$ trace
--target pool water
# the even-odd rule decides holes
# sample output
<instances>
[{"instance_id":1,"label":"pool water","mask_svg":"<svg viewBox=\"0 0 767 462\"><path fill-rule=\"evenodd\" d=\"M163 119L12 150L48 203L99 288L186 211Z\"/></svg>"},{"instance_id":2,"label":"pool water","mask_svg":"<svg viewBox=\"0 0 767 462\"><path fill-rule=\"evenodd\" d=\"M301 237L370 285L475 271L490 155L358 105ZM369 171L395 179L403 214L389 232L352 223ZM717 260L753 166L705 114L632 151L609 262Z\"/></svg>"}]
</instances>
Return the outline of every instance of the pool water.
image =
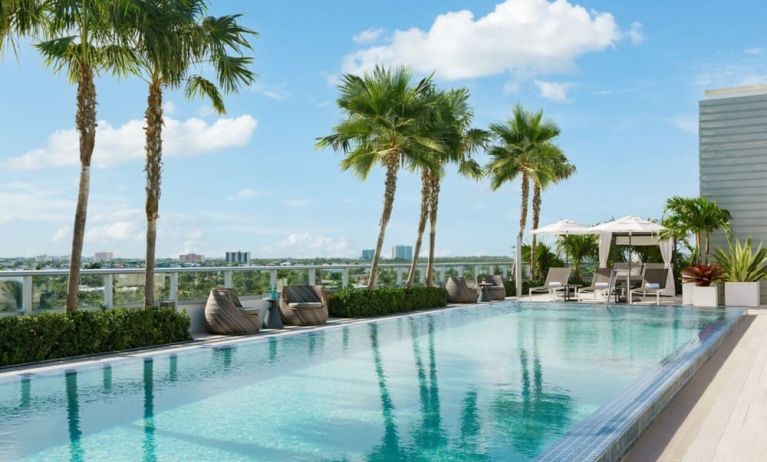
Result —
<instances>
[{"instance_id":1,"label":"pool water","mask_svg":"<svg viewBox=\"0 0 767 462\"><path fill-rule=\"evenodd\" d=\"M0 460L49 461L251 461L306 460L361 461L405 460L440 461L531 460L578 423L643 377L659 369L663 360L686 343L694 342L702 331L732 315L728 311L665 307L615 307L504 302L325 329L317 332L260 339L217 348L202 347L172 355L123 360L108 365L0 381Z\"/></svg>"}]
</instances>

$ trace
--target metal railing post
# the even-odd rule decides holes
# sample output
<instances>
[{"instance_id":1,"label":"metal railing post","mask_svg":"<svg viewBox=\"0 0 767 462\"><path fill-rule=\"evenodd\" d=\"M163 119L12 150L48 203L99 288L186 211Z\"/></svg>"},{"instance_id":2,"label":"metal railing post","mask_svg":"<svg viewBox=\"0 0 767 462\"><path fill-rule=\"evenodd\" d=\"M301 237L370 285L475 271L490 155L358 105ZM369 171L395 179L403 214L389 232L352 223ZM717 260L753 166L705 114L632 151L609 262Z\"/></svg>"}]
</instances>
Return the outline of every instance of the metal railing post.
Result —
<instances>
[{"instance_id":1,"label":"metal railing post","mask_svg":"<svg viewBox=\"0 0 767 462\"><path fill-rule=\"evenodd\" d=\"M312 285L316 285L316 270L313 268L307 270L308 274L308 284L314 286Z\"/></svg>"},{"instance_id":2,"label":"metal railing post","mask_svg":"<svg viewBox=\"0 0 767 462\"><path fill-rule=\"evenodd\" d=\"M275 291L277 287L277 270L272 269L274 270L270 270L270 289L271 291Z\"/></svg>"},{"instance_id":3,"label":"metal railing post","mask_svg":"<svg viewBox=\"0 0 767 462\"><path fill-rule=\"evenodd\" d=\"M110 309L114 307L113 293L114 275L112 274L105 274L103 278L104 287L103 298L103 303L105 308Z\"/></svg>"},{"instance_id":4,"label":"metal railing post","mask_svg":"<svg viewBox=\"0 0 767 462\"><path fill-rule=\"evenodd\" d=\"M33 305L32 301L33 295L33 291L32 276L22 276L22 309L24 313L28 314L32 314Z\"/></svg>"},{"instance_id":5,"label":"metal railing post","mask_svg":"<svg viewBox=\"0 0 767 462\"><path fill-rule=\"evenodd\" d=\"M233 272L231 271L225 271L224 274L224 287L227 288L233 288Z\"/></svg>"},{"instance_id":6,"label":"metal railing post","mask_svg":"<svg viewBox=\"0 0 767 462\"><path fill-rule=\"evenodd\" d=\"M397 267L395 268L396 278L396 285L398 286L402 286L403 284L403 276L402 269L401 267Z\"/></svg>"},{"instance_id":7,"label":"metal railing post","mask_svg":"<svg viewBox=\"0 0 767 462\"><path fill-rule=\"evenodd\" d=\"M419 280L422 285L425 284L425 267L417 267L419 271Z\"/></svg>"},{"instance_id":8,"label":"metal railing post","mask_svg":"<svg viewBox=\"0 0 767 462\"><path fill-rule=\"evenodd\" d=\"M179 294L179 273L175 272L170 274L170 282L169 295L170 299L175 305L178 310Z\"/></svg>"}]
</instances>

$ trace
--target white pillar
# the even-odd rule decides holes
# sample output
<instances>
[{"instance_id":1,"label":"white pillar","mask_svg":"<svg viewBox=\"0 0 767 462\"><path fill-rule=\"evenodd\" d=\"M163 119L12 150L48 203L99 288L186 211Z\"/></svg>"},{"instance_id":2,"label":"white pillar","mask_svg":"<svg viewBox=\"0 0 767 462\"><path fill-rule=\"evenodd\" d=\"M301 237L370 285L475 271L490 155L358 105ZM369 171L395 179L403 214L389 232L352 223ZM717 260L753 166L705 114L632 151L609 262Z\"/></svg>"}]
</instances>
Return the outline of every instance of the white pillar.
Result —
<instances>
[{"instance_id":1,"label":"white pillar","mask_svg":"<svg viewBox=\"0 0 767 462\"><path fill-rule=\"evenodd\" d=\"M316 285L316 270L313 268L307 269L308 273L308 284L314 286L312 285Z\"/></svg>"},{"instance_id":2,"label":"white pillar","mask_svg":"<svg viewBox=\"0 0 767 462\"><path fill-rule=\"evenodd\" d=\"M349 272L348 268L346 268L342 270L342 287L345 288L349 286Z\"/></svg>"},{"instance_id":3,"label":"white pillar","mask_svg":"<svg viewBox=\"0 0 767 462\"><path fill-rule=\"evenodd\" d=\"M32 314L32 301L33 293L32 276L24 276L22 279L22 309L24 313L28 314Z\"/></svg>"},{"instance_id":4,"label":"white pillar","mask_svg":"<svg viewBox=\"0 0 767 462\"><path fill-rule=\"evenodd\" d=\"M169 296L171 301L176 305L176 309L178 310L179 294L179 273L170 273L170 279Z\"/></svg>"},{"instance_id":5,"label":"white pillar","mask_svg":"<svg viewBox=\"0 0 767 462\"><path fill-rule=\"evenodd\" d=\"M270 289L271 291L275 291L277 287L277 270L272 269L271 271L270 269Z\"/></svg>"},{"instance_id":6,"label":"white pillar","mask_svg":"<svg viewBox=\"0 0 767 462\"><path fill-rule=\"evenodd\" d=\"M224 287L227 288L233 288L233 272L231 271L225 271L224 274Z\"/></svg>"},{"instance_id":7,"label":"white pillar","mask_svg":"<svg viewBox=\"0 0 767 462\"><path fill-rule=\"evenodd\" d=\"M105 274L103 278L104 287L103 298L103 303L106 308L109 309L113 308L113 284L114 278L113 274Z\"/></svg>"},{"instance_id":8,"label":"white pillar","mask_svg":"<svg viewBox=\"0 0 767 462\"><path fill-rule=\"evenodd\" d=\"M396 279L396 285L398 286L402 286L403 284L403 279L402 268L398 267L396 269L395 267Z\"/></svg>"},{"instance_id":9,"label":"white pillar","mask_svg":"<svg viewBox=\"0 0 767 462\"><path fill-rule=\"evenodd\" d=\"M515 275L516 295L520 300L523 295L522 292L522 273L521 269L522 251L522 236L520 233L517 238L515 257Z\"/></svg>"},{"instance_id":10,"label":"white pillar","mask_svg":"<svg viewBox=\"0 0 767 462\"><path fill-rule=\"evenodd\" d=\"M423 267L418 267L419 273L419 280L421 284L425 284L425 268Z\"/></svg>"}]
</instances>

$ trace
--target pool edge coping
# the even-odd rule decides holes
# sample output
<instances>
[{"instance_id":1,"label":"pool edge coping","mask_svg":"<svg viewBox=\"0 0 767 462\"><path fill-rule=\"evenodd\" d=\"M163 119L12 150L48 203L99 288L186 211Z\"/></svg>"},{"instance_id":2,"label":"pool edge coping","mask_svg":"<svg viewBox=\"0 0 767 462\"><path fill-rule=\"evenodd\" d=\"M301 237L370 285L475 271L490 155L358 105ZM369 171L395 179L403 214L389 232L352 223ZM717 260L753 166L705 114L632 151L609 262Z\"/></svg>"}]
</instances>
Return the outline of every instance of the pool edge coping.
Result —
<instances>
[{"instance_id":1,"label":"pool edge coping","mask_svg":"<svg viewBox=\"0 0 767 462\"><path fill-rule=\"evenodd\" d=\"M740 310L739 314L731 319L720 320L714 331L709 333L702 339L698 338L690 340L666 358L658 369L641 377L634 385L581 421L553 443L534 459L535 461L558 462L582 461L597 462L616 462L622 460L634 444L684 387L720 348L735 330L746 318L749 312L749 308L733 307L720 307L726 310ZM610 426L619 427L617 433L606 437L600 436L601 443L595 443L596 437L606 431L610 432ZM649 394L651 399L646 399L632 407L633 402L642 398L643 394ZM625 421L619 422L623 413ZM659 383L661 387L653 388Z\"/></svg>"}]
</instances>

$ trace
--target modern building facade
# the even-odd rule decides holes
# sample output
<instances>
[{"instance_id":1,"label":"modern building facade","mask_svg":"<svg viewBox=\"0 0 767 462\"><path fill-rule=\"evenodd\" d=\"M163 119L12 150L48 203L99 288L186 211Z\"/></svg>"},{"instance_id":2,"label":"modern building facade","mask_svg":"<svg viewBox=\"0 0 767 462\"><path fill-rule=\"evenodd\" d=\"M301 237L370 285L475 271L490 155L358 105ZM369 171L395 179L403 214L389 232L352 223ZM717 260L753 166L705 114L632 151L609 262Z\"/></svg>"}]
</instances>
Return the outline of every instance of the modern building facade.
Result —
<instances>
[{"instance_id":1,"label":"modern building facade","mask_svg":"<svg viewBox=\"0 0 767 462\"><path fill-rule=\"evenodd\" d=\"M413 250L412 246L406 245L397 245L392 247L392 259L399 260L412 260L413 254Z\"/></svg>"},{"instance_id":2,"label":"modern building facade","mask_svg":"<svg viewBox=\"0 0 767 462\"><path fill-rule=\"evenodd\" d=\"M250 252L235 251L233 252L226 252L226 262L228 263L241 264L245 264L249 263L250 259Z\"/></svg>"},{"instance_id":3,"label":"modern building facade","mask_svg":"<svg viewBox=\"0 0 767 462\"><path fill-rule=\"evenodd\" d=\"M363 249L361 255L361 259L366 261L370 261L374 258L375 250L373 249Z\"/></svg>"},{"instance_id":4,"label":"modern building facade","mask_svg":"<svg viewBox=\"0 0 767 462\"><path fill-rule=\"evenodd\" d=\"M767 85L759 85L706 91L704 99L699 102L699 141L700 195L716 202L731 213L733 237L741 240L750 237L757 246L762 241L767 243ZM722 232L712 237L712 247L726 246L726 240ZM767 303L767 284L762 282L761 303Z\"/></svg>"},{"instance_id":5,"label":"modern building facade","mask_svg":"<svg viewBox=\"0 0 767 462\"><path fill-rule=\"evenodd\" d=\"M202 263L205 259L203 255L192 253L188 253L190 254L185 254L179 255L179 259L181 263L186 264L197 264Z\"/></svg>"}]
</instances>

